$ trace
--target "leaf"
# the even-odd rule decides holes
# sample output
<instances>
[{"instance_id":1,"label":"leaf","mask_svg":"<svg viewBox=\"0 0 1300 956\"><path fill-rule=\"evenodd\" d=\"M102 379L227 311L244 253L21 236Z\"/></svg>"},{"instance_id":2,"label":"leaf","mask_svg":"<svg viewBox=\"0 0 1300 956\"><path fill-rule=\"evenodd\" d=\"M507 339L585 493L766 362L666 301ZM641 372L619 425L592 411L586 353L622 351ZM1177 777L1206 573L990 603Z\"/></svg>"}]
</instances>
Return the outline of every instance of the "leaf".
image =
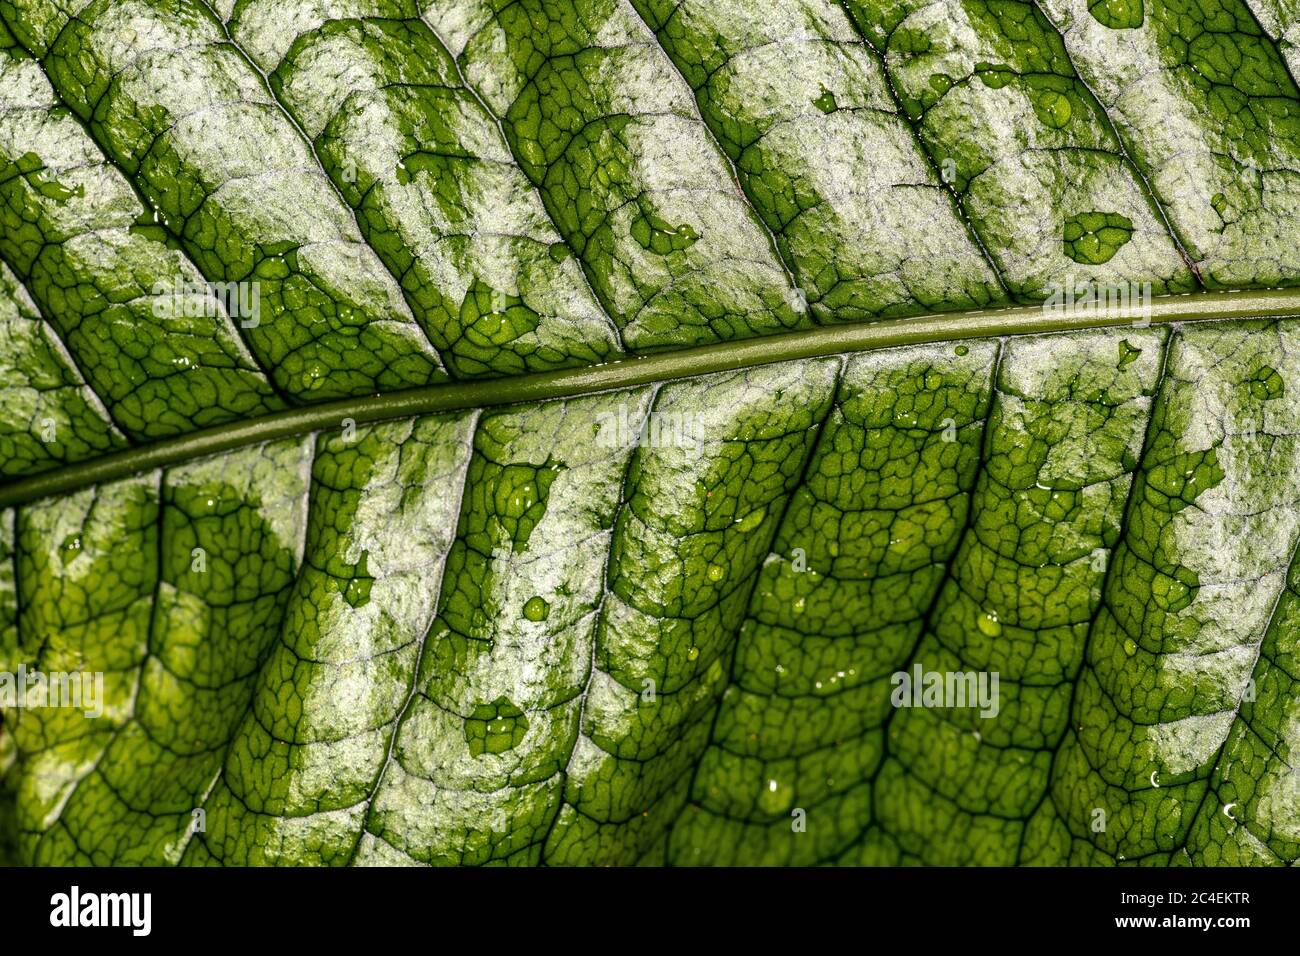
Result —
<instances>
[{"instance_id":1,"label":"leaf","mask_svg":"<svg viewBox=\"0 0 1300 956\"><path fill-rule=\"evenodd\" d=\"M98 0L82 5L0 0L0 860L34 864L1287 864L1300 858L1295 742L1300 562L1299 232L1300 94L1293 79L1295 11L1287 0L1194 3L553 0Z\"/></svg>"}]
</instances>

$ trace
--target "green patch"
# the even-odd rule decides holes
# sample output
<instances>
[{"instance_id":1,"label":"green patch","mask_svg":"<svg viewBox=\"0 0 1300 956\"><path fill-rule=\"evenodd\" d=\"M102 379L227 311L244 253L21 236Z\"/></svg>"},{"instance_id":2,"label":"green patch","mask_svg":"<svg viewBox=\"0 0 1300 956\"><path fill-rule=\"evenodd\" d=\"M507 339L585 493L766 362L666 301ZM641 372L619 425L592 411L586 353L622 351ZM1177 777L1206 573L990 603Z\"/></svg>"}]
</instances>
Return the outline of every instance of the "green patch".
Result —
<instances>
[{"instance_id":1,"label":"green patch","mask_svg":"<svg viewBox=\"0 0 1300 956\"><path fill-rule=\"evenodd\" d=\"M1001 89L1008 85L1016 78L1016 74L1009 66L986 63L976 63L976 75L985 86L994 89Z\"/></svg>"},{"instance_id":2,"label":"green patch","mask_svg":"<svg viewBox=\"0 0 1300 956\"><path fill-rule=\"evenodd\" d=\"M1092 16L1100 23L1112 29L1135 29L1141 27L1144 21L1143 0L1090 0L1088 9Z\"/></svg>"},{"instance_id":3,"label":"green patch","mask_svg":"<svg viewBox=\"0 0 1300 956\"><path fill-rule=\"evenodd\" d=\"M1073 114L1070 97L1065 93L1054 90L1031 90L1030 96L1035 114L1048 127L1054 129L1064 129L1069 123Z\"/></svg>"},{"instance_id":4,"label":"green patch","mask_svg":"<svg viewBox=\"0 0 1300 956\"><path fill-rule=\"evenodd\" d=\"M464 736L472 756L477 757L487 754L497 755L511 750L521 743L529 726L529 719L508 698L501 696L492 702L478 705L464 722Z\"/></svg>"},{"instance_id":5,"label":"green patch","mask_svg":"<svg viewBox=\"0 0 1300 956\"><path fill-rule=\"evenodd\" d=\"M539 596L533 596L524 604L523 611L524 617L531 622L543 622L548 618L550 610L550 605L546 600Z\"/></svg>"},{"instance_id":6,"label":"green patch","mask_svg":"<svg viewBox=\"0 0 1300 956\"><path fill-rule=\"evenodd\" d=\"M700 237L694 228L688 224L674 226L653 214L643 214L634 219L631 228L632 234L641 247L658 255L666 256L673 252L684 251L696 243Z\"/></svg>"},{"instance_id":7,"label":"green patch","mask_svg":"<svg viewBox=\"0 0 1300 956\"><path fill-rule=\"evenodd\" d=\"M1086 212L1067 218L1064 225L1063 235L1065 252L1075 262L1087 265L1099 265L1107 262L1130 240L1133 230L1133 222L1125 216L1116 213Z\"/></svg>"},{"instance_id":8,"label":"green patch","mask_svg":"<svg viewBox=\"0 0 1300 956\"><path fill-rule=\"evenodd\" d=\"M823 86L821 89L821 94L813 100L813 104L823 113L828 114L835 112L838 108L837 100L833 92Z\"/></svg>"},{"instance_id":9,"label":"green patch","mask_svg":"<svg viewBox=\"0 0 1300 956\"><path fill-rule=\"evenodd\" d=\"M485 349L490 346L501 347L509 344L528 334L536 331L540 323L539 315L524 303L522 298L493 289L477 281L467 292L461 304L459 317L467 344L477 349Z\"/></svg>"},{"instance_id":10,"label":"green patch","mask_svg":"<svg viewBox=\"0 0 1300 956\"><path fill-rule=\"evenodd\" d=\"M1281 376L1275 369L1267 365L1260 368L1248 381L1249 390L1252 396L1261 400L1272 400L1280 398L1285 394L1285 384Z\"/></svg>"},{"instance_id":11,"label":"green patch","mask_svg":"<svg viewBox=\"0 0 1300 956\"><path fill-rule=\"evenodd\" d=\"M488 464L483 478L492 508L492 518L508 537L516 554L526 550L533 530L545 514L550 487L559 473L564 468L564 464L548 462L546 466L538 467L526 464L511 464L503 466Z\"/></svg>"}]
</instances>

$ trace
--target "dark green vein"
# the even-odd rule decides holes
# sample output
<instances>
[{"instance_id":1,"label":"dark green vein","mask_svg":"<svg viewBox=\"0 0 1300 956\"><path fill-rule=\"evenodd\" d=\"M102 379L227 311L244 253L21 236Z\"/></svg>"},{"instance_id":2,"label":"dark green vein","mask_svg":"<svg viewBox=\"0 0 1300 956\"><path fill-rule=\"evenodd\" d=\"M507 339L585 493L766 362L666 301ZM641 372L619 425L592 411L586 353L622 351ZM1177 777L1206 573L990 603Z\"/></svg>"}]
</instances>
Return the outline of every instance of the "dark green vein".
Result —
<instances>
[{"instance_id":1,"label":"dark green vein","mask_svg":"<svg viewBox=\"0 0 1300 956\"><path fill-rule=\"evenodd\" d=\"M842 403L848 363L841 361L825 412L817 425L817 432L800 467L797 479L787 494L769 540L765 555L752 575L748 596L744 602L745 612L736 623L729 650L730 657L727 667L727 677L717 695L704 746L699 753L691 769L686 795L688 805L700 806L694 796L701 766L708 751L715 745L718 726L724 707L724 701L729 690L740 687L736 671L736 663L746 622L754 618L754 595L758 588L767 558L779 555L774 551L799 491L807 486L814 467L818 461L822 442L827 432L827 426ZM678 816L671 820L664 834L667 864L672 866L672 834L683 815L680 811Z\"/></svg>"},{"instance_id":2,"label":"dark green vein","mask_svg":"<svg viewBox=\"0 0 1300 956\"><path fill-rule=\"evenodd\" d=\"M154 222L176 243L176 248L186 264L207 281L212 277L199 267L181 235L165 216L160 213L159 206L147 196L136 179L93 132L90 118L80 114L49 77L49 73L44 60L19 41L17 33L10 29L10 34L14 39L15 48L37 63L48 82L51 97L81 128L87 139L99 152L105 167L115 171L130 188L136 197L142 212L154 214ZM286 405L292 405L295 401L278 383L273 370L259 357L240 322L230 322L231 328L246 353L251 366L264 377L275 396ZM73 16L63 29L77 20ZM220 315L228 319L223 306Z\"/></svg>"},{"instance_id":3,"label":"dark green vein","mask_svg":"<svg viewBox=\"0 0 1300 956\"><path fill-rule=\"evenodd\" d=\"M357 210L350 204L329 173L319 154L315 141L308 137L297 116L283 101L274 89L267 74L232 36L227 22L221 18L208 0L200 0L201 4L219 25L228 44L258 77L270 100L289 123L306 146L315 162L315 171L320 173L328 188L348 214L356 230L357 239L375 255L375 259L392 277L414 319L414 323L426 345L431 349L448 373L452 374L450 364L429 338L429 332L419 318L418 305L402 280L402 276L391 268L374 244L368 231L362 228Z\"/></svg>"},{"instance_id":4,"label":"dark green vein","mask_svg":"<svg viewBox=\"0 0 1300 956\"><path fill-rule=\"evenodd\" d=\"M459 59L438 31L430 18L424 14L424 3L417 2L416 7L420 20L447 54L465 91L475 100L496 127L502 142L518 168L530 185L538 203L559 240L575 259L579 265L588 291L612 330L621 352L631 354L623 336L623 330L615 319L612 311L596 292L596 288L588 271L589 267L570 241L560 228L559 223L547 205L538 186L526 174L502 120L470 81Z\"/></svg>"},{"instance_id":5,"label":"dark green vein","mask_svg":"<svg viewBox=\"0 0 1300 956\"><path fill-rule=\"evenodd\" d=\"M877 49L870 39L867 31L843 2L839 2L842 13L861 39L864 46L873 53L880 68L883 81L898 117L908 128L920 154L942 188L947 192L954 208L966 228L968 238L979 250L1008 301L1016 300L1009 287L998 263L980 236L955 186L943 176L939 164L928 148L921 134L918 122L913 120L906 111L896 87L883 49Z\"/></svg>"},{"instance_id":6,"label":"dark green vein","mask_svg":"<svg viewBox=\"0 0 1300 956\"><path fill-rule=\"evenodd\" d=\"M1061 40L1061 47L1075 74L1075 78L1084 88L1097 106L1100 114L1117 144L1121 160L1132 169L1143 192L1171 238L1179 255L1200 286L1204 288L1206 284L1195 261L1151 184L1146 173L1137 163L1129 149L1128 145L1105 106L1075 65L1063 32L1041 7L1039 0L1029 0L1034 11L1051 30L1055 31Z\"/></svg>"},{"instance_id":7,"label":"dark green vein","mask_svg":"<svg viewBox=\"0 0 1300 956\"><path fill-rule=\"evenodd\" d=\"M627 0L630 14L643 24L671 68L691 95L691 101L695 108L695 116L707 134L709 141L727 165L732 180L751 215L765 234L770 248L783 269L790 286L806 295L806 291L799 284L794 265L782 250L776 234L766 221L741 175L736 162L723 146L717 132L705 118L699 102L703 87L695 88L687 79L680 66L669 51L658 31L654 29L636 5ZM818 321L810 309L807 315L814 321Z\"/></svg>"},{"instance_id":8,"label":"dark green vein","mask_svg":"<svg viewBox=\"0 0 1300 956\"><path fill-rule=\"evenodd\" d=\"M1158 411L1165 395L1164 383L1174 336L1169 334L1163 343L1142 442L1136 465L1131 473L1114 545L1107 550L1106 563L1097 586L1098 600L1089 620L1079 652L1079 667L1072 680L1066 710L1066 726L1052 751L1043 792L1034 807L1026 815L1016 852L1015 865L1020 865L1030 824L1045 802L1050 803L1059 820L1064 818L1053 792L1053 783L1059 758L1074 732L1074 717L1078 687L1088 666L1088 656L1097 623L1109 602L1107 595L1112 582L1112 572L1129 533L1132 514L1144 479L1143 466L1151 449L1157 426Z\"/></svg>"}]
</instances>

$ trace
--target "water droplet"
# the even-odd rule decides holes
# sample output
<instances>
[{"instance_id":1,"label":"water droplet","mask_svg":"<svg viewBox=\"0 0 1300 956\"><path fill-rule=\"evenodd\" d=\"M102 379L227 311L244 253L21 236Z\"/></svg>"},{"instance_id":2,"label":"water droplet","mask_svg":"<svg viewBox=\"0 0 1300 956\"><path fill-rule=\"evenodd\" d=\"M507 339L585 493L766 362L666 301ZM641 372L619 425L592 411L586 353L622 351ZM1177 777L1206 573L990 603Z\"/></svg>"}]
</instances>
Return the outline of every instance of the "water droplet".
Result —
<instances>
[{"instance_id":1,"label":"water droplet","mask_svg":"<svg viewBox=\"0 0 1300 956\"><path fill-rule=\"evenodd\" d=\"M987 611L977 618L977 625L980 631L987 636L994 637L1000 635L1002 631L1002 626L995 611Z\"/></svg>"},{"instance_id":2,"label":"water droplet","mask_svg":"<svg viewBox=\"0 0 1300 956\"><path fill-rule=\"evenodd\" d=\"M480 349L505 346L536 330L540 323L540 317L520 296L507 294L477 281L467 290L459 311L459 320L468 343Z\"/></svg>"},{"instance_id":3,"label":"water droplet","mask_svg":"<svg viewBox=\"0 0 1300 956\"><path fill-rule=\"evenodd\" d=\"M695 661L699 655L699 647L693 646L688 649L687 656L687 661Z\"/></svg>"},{"instance_id":4,"label":"water droplet","mask_svg":"<svg viewBox=\"0 0 1300 956\"><path fill-rule=\"evenodd\" d=\"M507 698L502 696L490 703L477 705L464 723L464 733L471 755L477 757L485 754L500 754L512 749L521 742L530 723L522 711Z\"/></svg>"},{"instance_id":5,"label":"water droplet","mask_svg":"<svg viewBox=\"0 0 1300 956\"><path fill-rule=\"evenodd\" d=\"M957 356L966 356L969 352L968 346L963 345L959 345L955 347L954 351Z\"/></svg>"},{"instance_id":6,"label":"water droplet","mask_svg":"<svg viewBox=\"0 0 1300 956\"><path fill-rule=\"evenodd\" d=\"M758 803L761 811L767 814L781 814L787 812L793 799L793 788L788 785L783 785L775 779L768 779L763 785L759 795Z\"/></svg>"},{"instance_id":7,"label":"water droplet","mask_svg":"<svg viewBox=\"0 0 1300 956\"><path fill-rule=\"evenodd\" d=\"M561 463L549 462L546 466L540 467L525 463L510 464L499 468L489 480L494 522L511 538L514 553L523 553L533 530L545 515L550 488L555 478L564 467Z\"/></svg>"},{"instance_id":8,"label":"water droplet","mask_svg":"<svg viewBox=\"0 0 1300 956\"><path fill-rule=\"evenodd\" d=\"M764 507L750 513L742 518L736 520L737 529L743 533L747 533L758 527L764 519L766 512Z\"/></svg>"},{"instance_id":9,"label":"water droplet","mask_svg":"<svg viewBox=\"0 0 1300 956\"><path fill-rule=\"evenodd\" d=\"M533 596L524 604L523 613L526 619L533 622L538 622L545 621L549 615L550 606L548 602L540 596Z\"/></svg>"},{"instance_id":10,"label":"water droplet","mask_svg":"<svg viewBox=\"0 0 1300 956\"><path fill-rule=\"evenodd\" d=\"M303 387L309 390L319 390L325 383L326 371L323 365L319 363L314 363L303 372L301 378Z\"/></svg>"},{"instance_id":11,"label":"water droplet","mask_svg":"<svg viewBox=\"0 0 1300 956\"><path fill-rule=\"evenodd\" d=\"M77 557L78 557L82 549L82 542L79 535L68 535L61 544L61 556L63 564L67 565Z\"/></svg>"},{"instance_id":12,"label":"water droplet","mask_svg":"<svg viewBox=\"0 0 1300 956\"><path fill-rule=\"evenodd\" d=\"M976 64L976 76L988 87L994 89L1001 89L1011 82L1015 75L1014 71L1010 67L1005 65L980 62Z\"/></svg>"},{"instance_id":13,"label":"water droplet","mask_svg":"<svg viewBox=\"0 0 1300 956\"><path fill-rule=\"evenodd\" d=\"M723 580L726 575L726 569L719 565L710 565L707 572L708 579L716 583Z\"/></svg>"},{"instance_id":14,"label":"water droplet","mask_svg":"<svg viewBox=\"0 0 1300 956\"><path fill-rule=\"evenodd\" d=\"M630 231L632 236L644 248L658 255L667 255L673 252L685 250L694 244L699 238L698 232L689 224L673 225L655 215L643 213L633 220Z\"/></svg>"},{"instance_id":15,"label":"water droplet","mask_svg":"<svg viewBox=\"0 0 1300 956\"><path fill-rule=\"evenodd\" d=\"M1119 344L1119 366L1124 367L1136 360L1141 353L1141 349L1131 345L1128 340L1122 340Z\"/></svg>"},{"instance_id":16,"label":"water droplet","mask_svg":"<svg viewBox=\"0 0 1300 956\"><path fill-rule=\"evenodd\" d=\"M1111 260L1122 246L1129 242L1133 231L1133 222L1122 214L1097 211L1088 211L1065 219L1063 233L1064 251L1073 261L1086 265L1101 265Z\"/></svg>"},{"instance_id":17,"label":"water droplet","mask_svg":"<svg viewBox=\"0 0 1300 956\"><path fill-rule=\"evenodd\" d=\"M1284 381L1276 370L1269 366L1263 366L1248 381L1248 387L1252 396L1260 400L1272 400L1280 397L1284 394L1285 388Z\"/></svg>"},{"instance_id":18,"label":"water droplet","mask_svg":"<svg viewBox=\"0 0 1300 956\"><path fill-rule=\"evenodd\" d=\"M1060 91L1048 89L1035 91L1031 96L1031 101L1035 114L1044 125L1052 129L1063 129L1071 120L1073 109L1068 95Z\"/></svg>"},{"instance_id":19,"label":"water droplet","mask_svg":"<svg viewBox=\"0 0 1300 956\"><path fill-rule=\"evenodd\" d=\"M830 114L838 109L837 101L833 92L829 90L823 85L821 88L821 95L813 100L813 104L822 112L826 114Z\"/></svg>"},{"instance_id":20,"label":"water droplet","mask_svg":"<svg viewBox=\"0 0 1300 956\"><path fill-rule=\"evenodd\" d=\"M351 607L356 608L362 607L369 603L373 579L368 577L358 577L350 580L343 591L343 597Z\"/></svg>"},{"instance_id":21,"label":"water droplet","mask_svg":"<svg viewBox=\"0 0 1300 956\"><path fill-rule=\"evenodd\" d=\"M30 184L42 195L53 200L61 205L65 204L72 196L81 197L85 194L84 184L78 184L71 189L58 182L53 173L42 162L38 155L28 152L11 166L26 175Z\"/></svg>"},{"instance_id":22,"label":"water droplet","mask_svg":"<svg viewBox=\"0 0 1300 956\"><path fill-rule=\"evenodd\" d=\"M1123 646L1126 654L1131 657L1135 655L1137 651L1137 644L1133 639L1129 638L1124 641Z\"/></svg>"}]
</instances>

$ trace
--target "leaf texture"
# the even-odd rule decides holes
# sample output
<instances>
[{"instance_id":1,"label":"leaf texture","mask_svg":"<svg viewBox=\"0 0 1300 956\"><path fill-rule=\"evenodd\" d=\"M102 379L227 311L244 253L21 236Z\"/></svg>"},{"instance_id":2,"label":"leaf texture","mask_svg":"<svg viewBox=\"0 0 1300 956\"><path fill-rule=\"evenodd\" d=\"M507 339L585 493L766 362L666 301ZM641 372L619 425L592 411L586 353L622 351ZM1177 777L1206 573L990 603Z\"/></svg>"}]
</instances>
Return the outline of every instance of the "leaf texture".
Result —
<instances>
[{"instance_id":1,"label":"leaf texture","mask_svg":"<svg viewBox=\"0 0 1300 956\"><path fill-rule=\"evenodd\" d=\"M0 0L0 488L22 488L0 512L0 672L102 674L100 708L0 706L0 861L29 864L1280 865L1300 859L1296 681L1300 607L1300 318L1247 315L1239 289L1295 286L1300 138L1294 5L1287 0L1133 2L730 0ZM850 323L975 322L985 309L1050 302L1064 285L1182 296L1220 319L927 341L792 357L794 347ZM993 706L899 706L899 674L995 675ZM165 460L49 495L39 483L162 448ZM247 422L310 422L213 456L219 436ZM438 396L469 387L433 412L367 415L388 396ZM662 381L614 388L612 374L669 352ZM492 394L562 375L568 394L521 402ZM696 375L690 356L724 356L760 336L773 348ZM256 288L255 318L221 284Z\"/></svg>"}]
</instances>

